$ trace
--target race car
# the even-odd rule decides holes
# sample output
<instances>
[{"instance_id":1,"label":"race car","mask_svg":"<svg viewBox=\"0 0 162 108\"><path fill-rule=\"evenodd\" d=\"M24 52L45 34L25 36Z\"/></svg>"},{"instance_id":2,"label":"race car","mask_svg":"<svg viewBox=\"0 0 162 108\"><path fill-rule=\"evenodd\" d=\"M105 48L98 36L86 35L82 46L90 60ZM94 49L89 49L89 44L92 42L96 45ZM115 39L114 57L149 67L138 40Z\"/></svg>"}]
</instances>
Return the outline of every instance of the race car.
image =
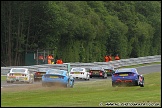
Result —
<instances>
[{"instance_id":1,"label":"race car","mask_svg":"<svg viewBox=\"0 0 162 108\"><path fill-rule=\"evenodd\" d=\"M94 77L98 77L107 78L107 74L104 69L105 68L101 67L97 66L99 67L92 67L89 69L90 77L90 78Z\"/></svg>"},{"instance_id":2,"label":"race car","mask_svg":"<svg viewBox=\"0 0 162 108\"><path fill-rule=\"evenodd\" d=\"M115 71L113 66L105 66L103 67L107 74L107 76L112 76L112 75Z\"/></svg>"},{"instance_id":3,"label":"race car","mask_svg":"<svg viewBox=\"0 0 162 108\"><path fill-rule=\"evenodd\" d=\"M120 68L122 69L118 69L115 71L116 72L112 74L112 85L114 88L117 84L119 86L126 85L130 85L144 87L144 76L143 76L138 73L136 68Z\"/></svg>"},{"instance_id":4,"label":"race car","mask_svg":"<svg viewBox=\"0 0 162 108\"><path fill-rule=\"evenodd\" d=\"M80 67L75 67L71 69L70 74L71 76L77 79L82 79L89 80L90 78L89 73L89 69L88 68Z\"/></svg>"},{"instance_id":5,"label":"race car","mask_svg":"<svg viewBox=\"0 0 162 108\"><path fill-rule=\"evenodd\" d=\"M68 72L64 70L54 69L49 69L51 70L47 70L46 75L45 73L42 77L42 85L43 87L47 86L50 87L51 86L62 85L69 88L72 88L74 84L74 78L71 76L69 76Z\"/></svg>"},{"instance_id":6,"label":"race car","mask_svg":"<svg viewBox=\"0 0 162 108\"><path fill-rule=\"evenodd\" d=\"M37 72L34 73L34 81L41 81L42 80L42 76L46 73L46 71L50 69L51 68L38 68Z\"/></svg>"},{"instance_id":7,"label":"race car","mask_svg":"<svg viewBox=\"0 0 162 108\"><path fill-rule=\"evenodd\" d=\"M10 69L9 73L7 75L7 80L6 78L7 83L21 82L26 83L33 83L34 81L33 75L32 72L30 72L28 68L13 68L11 69Z\"/></svg>"}]
</instances>

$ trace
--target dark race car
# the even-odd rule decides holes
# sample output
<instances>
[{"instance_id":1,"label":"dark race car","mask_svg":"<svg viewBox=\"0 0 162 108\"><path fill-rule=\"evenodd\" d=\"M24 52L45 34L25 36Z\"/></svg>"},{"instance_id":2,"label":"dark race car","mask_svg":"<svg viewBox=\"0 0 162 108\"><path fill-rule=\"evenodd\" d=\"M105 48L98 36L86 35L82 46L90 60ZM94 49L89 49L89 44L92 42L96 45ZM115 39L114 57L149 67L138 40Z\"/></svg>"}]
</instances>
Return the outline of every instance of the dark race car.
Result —
<instances>
[{"instance_id":1,"label":"dark race car","mask_svg":"<svg viewBox=\"0 0 162 108\"><path fill-rule=\"evenodd\" d=\"M138 73L136 68L120 68L122 69L118 69L115 71L116 72L112 74L112 85L113 87L117 85L119 86L124 85L130 85L144 87L144 76L143 76Z\"/></svg>"},{"instance_id":2,"label":"dark race car","mask_svg":"<svg viewBox=\"0 0 162 108\"><path fill-rule=\"evenodd\" d=\"M42 80L42 76L46 73L46 71L50 69L51 68L38 68L37 72L34 73L34 81L41 81Z\"/></svg>"},{"instance_id":3,"label":"dark race car","mask_svg":"<svg viewBox=\"0 0 162 108\"><path fill-rule=\"evenodd\" d=\"M90 78L94 77L98 77L107 78L107 75L103 67L91 67L89 70Z\"/></svg>"},{"instance_id":4,"label":"dark race car","mask_svg":"<svg viewBox=\"0 0 162 108\"><path fill-rule=\"evenodd\" d=\"M115 71L114 67L112 66L105 66L103 67L105 71L107 74L107 76L112 76L112 75Z\"/></svg>"}]
</instances>

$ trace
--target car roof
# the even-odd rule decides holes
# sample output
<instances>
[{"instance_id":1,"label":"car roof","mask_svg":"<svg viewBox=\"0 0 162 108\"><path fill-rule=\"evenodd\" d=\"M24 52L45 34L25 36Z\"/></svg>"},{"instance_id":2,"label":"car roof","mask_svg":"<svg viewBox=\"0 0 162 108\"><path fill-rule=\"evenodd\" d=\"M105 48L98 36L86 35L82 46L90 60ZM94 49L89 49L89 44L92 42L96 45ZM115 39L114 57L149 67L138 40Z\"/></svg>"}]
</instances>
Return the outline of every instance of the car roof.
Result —
<instances>
[{"instance_id":1,"label":"car roof","mask_svg":"<svg viewBox=\"0 0 162 108\"><path fill-rule=\"evenodd\" d=\"M137 69L135 68L120 68L122 69L118 69L114 72L116 73L125 72L130 72L137 73Z\"/></svg>"}]
</instances>

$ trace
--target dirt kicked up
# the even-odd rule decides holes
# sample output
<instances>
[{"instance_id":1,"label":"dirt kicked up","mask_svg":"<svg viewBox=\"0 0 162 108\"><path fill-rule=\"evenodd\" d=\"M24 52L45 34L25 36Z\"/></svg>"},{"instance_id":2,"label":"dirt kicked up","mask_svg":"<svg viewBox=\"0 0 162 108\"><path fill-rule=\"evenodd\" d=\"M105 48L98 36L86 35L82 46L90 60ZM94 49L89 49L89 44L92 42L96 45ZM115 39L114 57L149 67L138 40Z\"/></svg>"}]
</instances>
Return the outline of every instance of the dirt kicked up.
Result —
<instances>
[{"instance_id":1,"label":"dirt kicked up","mask_svg":"<svg viewBox=\"0 0 162 108\"><path fill-rule=\"evenodd\" d=\"M6 92L19 92L23 91L21 92L26 91L41 90L52 90L61 89L59 88L63 89L67 89L67 88L59 84L55 85L56 86L46 87L42 87L42 84L32 84L28 85L24 86L25 85L21 86L15 86L5 87L1 87L1 93Z\"/></svg>"}]
</instances>

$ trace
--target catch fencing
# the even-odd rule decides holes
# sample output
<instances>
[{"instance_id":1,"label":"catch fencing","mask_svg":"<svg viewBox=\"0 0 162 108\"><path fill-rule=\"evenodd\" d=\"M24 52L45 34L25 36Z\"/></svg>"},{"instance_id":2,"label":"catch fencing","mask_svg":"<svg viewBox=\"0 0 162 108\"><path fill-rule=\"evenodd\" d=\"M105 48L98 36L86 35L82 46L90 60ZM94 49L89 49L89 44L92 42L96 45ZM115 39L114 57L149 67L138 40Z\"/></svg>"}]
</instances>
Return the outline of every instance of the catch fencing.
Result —
<instances>
[{"instance_id":1,"label":"catch fencing","mask_svg":"<svg viewBox=\"0 0 162 108\"><path fill-rule=\"evenodd\" d=\"M13 66L5 67L1 67L1 75L7 75L7 74L11 68L28 68L30 71L35 72L36 72L38 68L53 68L57 69L66 70L69 72L71 68L76 67L83 67L87 68L101 66L105 67L106 66L112 66L116 69L120 67L127 66L137 65L142 64L147 64L157 62L161 62L161 55L154 55L156 56L152 56L140 57L136 58L122 59L113 61L105 62L100 62L86 63L82 63L78 62L74 63L70 63L56 64L44 64L40 65L24 66Z\"/></svg>"}]
</instances>

